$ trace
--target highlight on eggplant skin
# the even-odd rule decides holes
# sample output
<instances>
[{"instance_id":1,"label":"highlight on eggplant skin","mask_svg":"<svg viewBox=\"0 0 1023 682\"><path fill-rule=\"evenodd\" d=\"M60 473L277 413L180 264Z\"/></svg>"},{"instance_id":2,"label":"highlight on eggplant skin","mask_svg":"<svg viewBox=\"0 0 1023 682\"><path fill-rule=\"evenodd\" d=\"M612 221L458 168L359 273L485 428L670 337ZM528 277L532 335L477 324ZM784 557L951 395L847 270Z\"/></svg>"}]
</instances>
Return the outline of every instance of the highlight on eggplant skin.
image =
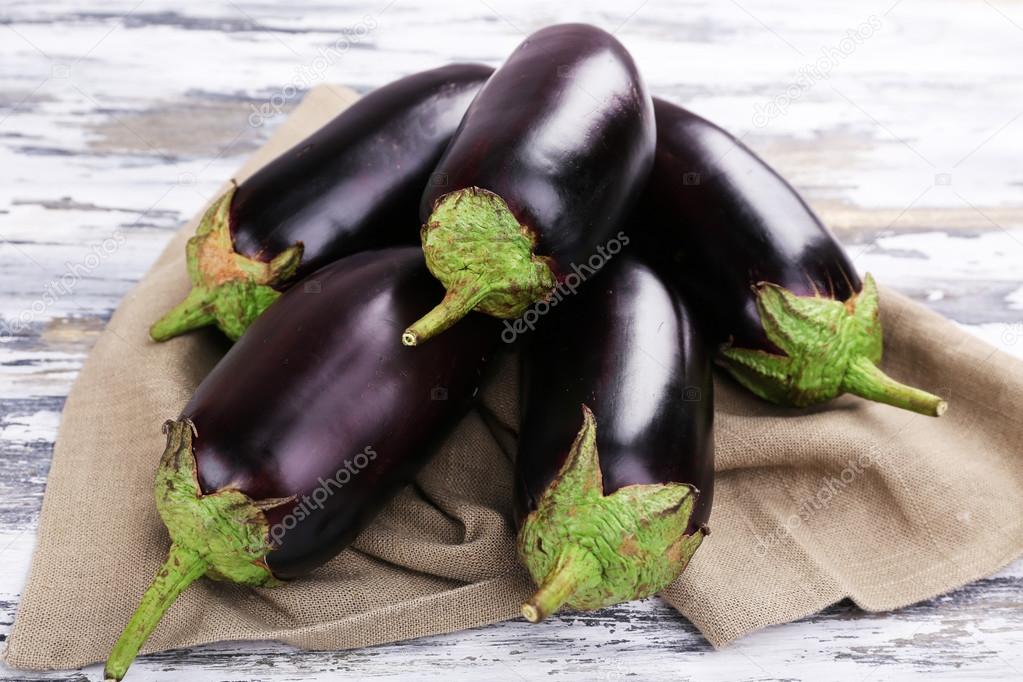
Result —
<instances>
[{"instance_id":1,"label":"highlight on eggplant skin","mask_svg":"<svg viewBox=\"0 0 1023 682\"><path fill-rule=\"evenodd\" d=\"M597 27L580 24L563 24L541 29L524 40L475 97L423 194L420 215L422 220L421 239L429 270L444 284L447 294L431 312L411 325L402 337L406 345L417 345L440 333L474 310L505 319L520 317L530 305L548 298L574 265L589 259L616 232L638 197L653 161L655 135L652 100L631 56L617 39Z\"/></svg>"},{"instance_id":2,"label":"highlight on eggplant skin","mask_svg":"<svg viewBox=\"0 0 1023 682\"><path fill-rule=\"evenodd\" d=\"M674 273L673 280L695 307L714 340L722 344L716 359L740 384L762 398L778 404L799 407L821 403L847 393L930 416L941 416L948 407L943 398L894 380L877 368L884 350L877 287L869 273L861 281L843 248L789 183L740 141L714 124L682 108L655 98L658 138L655 164L641 205L645 226L633 233L639 249Z\"/></svg>"},{"instance_id":3,"label":"highlight on eggplant skin","mask_svg":"<svg viewBox=\"0 0 1023 682\"><path fill-rule=\"evenodd\" d=\"M480 64L453 64L408 76L367 94L314 133L238 185L234 184L209 207L185 250L192 289L185 299L151 326L150 337L159 342L203 326L215 325L234 340L294 281L335 260L366 249L416 243L417 233L407 227L418 222L418 206L423 188L470 102L494 69Z\"/></svg>"},{"instance_id":4,"label":"highlight on eggplant skin","mask_svg":"<svg viewBox=\"0 0 1023 682\"><path fill-rule=\"evenodd\" d=\"M530 340L523 362L523 417L517 450L515 499L519 553L539 588L523 606L523 616L536 623L565 605L583 611L655 594L677 578L705 537L713 498L713 389L710 355L683 301L663 277L624 252L607 265L584 292L562 301L542 321Z\"/></svg>"},{"instance_id":5,"label":"highlight on eggplant skin","mask_svg":"<svg viewBox=\"0 0 1023 682\"><path fill-rule=\"evenodd\" d=\"M167 446L158 469L155 488L157 507L172 539L168 557L114 647L105 667L106 679L120 680L163 614L188 585L202 576L253 586L271 587L307 573L342 551L395 493L412 479L437 444L470 406L498 337L494 322L482 316L470 320L429 348L414 352L398 340L403 323L428 309L442 288L428 273L418 246L359 253L321 269L288 291L261 316L200 385L177 419L166 422Z\"/></svg>"}]
</instances>

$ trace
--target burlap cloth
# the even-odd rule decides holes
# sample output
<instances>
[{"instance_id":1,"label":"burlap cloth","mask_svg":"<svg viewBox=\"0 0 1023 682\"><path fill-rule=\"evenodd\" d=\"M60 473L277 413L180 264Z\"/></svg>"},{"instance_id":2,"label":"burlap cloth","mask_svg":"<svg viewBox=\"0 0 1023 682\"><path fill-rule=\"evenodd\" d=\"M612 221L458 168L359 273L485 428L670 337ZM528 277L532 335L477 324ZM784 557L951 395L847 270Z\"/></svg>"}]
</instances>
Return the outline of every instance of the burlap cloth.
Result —
<instances>
[{"instance_id":1,"label":"burlap cloth","mask_svg":"<svg viewBox=\"0 0 1023 682\"><path fill-rule=\"evenodd\" d=\"M867 610L894 609L944 592L1001 568L1023 550L1023 423L1023 365L891 291L882 291L887 346L884 368L897 378L944 395L951 405L945 418L927 418L850 397L803 412L769 406L722 378L716 388L717 489L709 537L684 575L664 595L717 646L763 626L799 619L847 596ZM164 441L160 422L177 413L225 347L214 331L192 334L161 345L147 340L147 325L186 293L183 245L195 223L185 225L141 283L125 298L97 343L67 400L42 510L36 551L6 652L7 665L34 669L75 667L104 659L167 550L168 538L154 507L152 485ZM516 560L509 517L512 464L476 412L468 416L411 488L402 493L350 549L307 578L277 589L248 589L202 579L173 606L145 648L152 651L229 639L275 639L306 648L341 649L459 630L516 616L530 584ZM241 179L336 114L352 93L316 88L238 175ZM517 417L514 360L506 358L486 393L486 404L513 428Z\"/></svg>"}]
</instances>

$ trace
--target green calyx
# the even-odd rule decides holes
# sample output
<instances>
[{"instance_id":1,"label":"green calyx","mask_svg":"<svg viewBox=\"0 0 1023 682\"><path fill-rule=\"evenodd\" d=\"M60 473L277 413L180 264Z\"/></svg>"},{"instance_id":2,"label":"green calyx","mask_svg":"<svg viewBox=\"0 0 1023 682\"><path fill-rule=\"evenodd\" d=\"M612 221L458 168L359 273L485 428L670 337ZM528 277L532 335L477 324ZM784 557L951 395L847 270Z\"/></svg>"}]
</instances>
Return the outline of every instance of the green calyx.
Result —
<instances>
[{"instance_id":1,"label":"green calyx","mask_svg":"<svg viewBox=\"0 0 1023 682\"><path fill-rule=\"evenodd\" d=\"M301 261L304 246L298 242L267 262L250 258L235 252L230 230L230 206L237 186L233 182L231 187L211 205L201 220L194 236L189 239L186 249L187 266L192 288L184 300L150 327L150 336L156 341L163 341L199 327L214 324L235 341L259 315L281 295L275 288L293 277Z\"/></svg>"},{"instance_id":2,"label":"green calyx","mask_svg":"<svg viewBox=\"0 0 1023 682\"><path fill-rule=\"evenodd\" d=\"M737 348L727 344L720 351L718 360L741 384L760 397L777 404L802 407L823 402L847 393L930 416L940 416L947 410L947 403L938 396L898 382L884 374L876 365L882 358L883 344L877 288L872 275L866 274L862 290L844 302L821 296L798 296L778 285L767 283L757 284L757 307L767 338L785 353L781 355L760 350Z\"/></svg>"},{"instance_id":3,"label":"green calyx","mask_svg":"<svg viewBox=\"0 0 1023 682\"><path fill-rule=\"evenodd\" d=\"M414 346L444 331L473 310L501 318L511 319L523 315L530 305L547 298L558 283L546 259L534 254L535 240L531 232L519 223L501 197L487 190L471 187L441 196L420 232L428 270L444 285L447 292L441 303L405 331L401 339L405 345Z\"/></svg>"},{"instance_id":4,"label":"green calyx","mask_svg":"<svg viewBox=\"0 0 1023 682\"><path fill-rule=\"evenodd\" d=\"M605 496L596 443L596 422L590 409L583 405L583 423L561 471L539 501L537 509L528 515L517 537L519 553L540 589L522 606L522 613L530 622L539 622L563 605L580 610L590 610L654 594L668 586L683 571L705 535L705 528L686 535L698 491L690 485L678 483L630 485Z\"/></svg>"},{"instance_id":5,"label":"green calyx","mask_svg":"<svg viewBox=\"0 0 1023 682\"><path fill-rule=\"evenodd\" d=\"M165 422L164 429L168 436L167 445L158 470L155 486L157 508L170 534L172 543L166 560L144 595L109 656L104 672L106 680L121 680L140 649L177 597L193 582L203 576L253 586L274 586L280 584L265 563L265 557L272 549L268 522L263 511L289 502L290 498L254 501L239 491L227 489L205 495L200 491L192 445L196 427L189 419Z\"/></svg>"}]
</instances>

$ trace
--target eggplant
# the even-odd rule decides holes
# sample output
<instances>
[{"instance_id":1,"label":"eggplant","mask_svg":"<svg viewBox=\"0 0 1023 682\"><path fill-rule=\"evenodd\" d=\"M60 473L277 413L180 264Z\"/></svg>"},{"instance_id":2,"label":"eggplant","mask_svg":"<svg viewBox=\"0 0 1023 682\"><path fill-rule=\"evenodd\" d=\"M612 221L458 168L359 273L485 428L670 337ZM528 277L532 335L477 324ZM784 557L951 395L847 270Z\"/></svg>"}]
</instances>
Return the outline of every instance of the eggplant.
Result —
<instances>
[{"instance_id":1,"label":"eggplant","mask_svg":"<svg viewBox=\"0 0 1023 682\"><path fill-rule=\"evenodd\" d=\"M443 331L473 310L509 320L521 316L530 305L547 299L575 266L594 256L633 206L653 161L655 133L651 98L630 55L614 37L599 28L578 23L547 27L530 35L492 76L473 101L423 193L421 240L429 269L448 290L441 304L406 330L402 342L413 346Z\"/></svg>"},{"instance_id":2,"label":"eggplant","mask_svg":"<svg viewBox=\"0 0 1023 682\"><path fill-rule=\"evenodd\" d=\"M521 611L529 621L538 622L565 604L576 609L593 609L654 594L669 585L683 570L706 534L713 496L713 389L710 354L677 290L660 275L632 255L621 254L602 271L585 291L560 301L531 338L523 365L524 414L517 447L515 498L519 553L539 588Z\"/></svg>"},{"instance_id":3,"label":"eggplant","mask_svg":"<svg viewBox=\"0 0 1023 682\"><path fill-rule=\"evenodd\" d=\"M209 207L187 247L188 272L193 288L186 298L151 327L150 336L159 342L201 326L216 324L229 338L236 339L292 282L337 259L367 249L414 243L417 235L406 227L418 223L417 209L422 190L473 97L494 69L479 64L455 64L411 75L369 93L317 131L238 185L234 184Z\"/></svg>"},{"instance_id":4,"label":"eggplant","mask_svg":"<svg viewBox=\"0 0 1023 682\"><path fill-rule=\"evenodd\" d=\"M399 489L409 483L448 429L464 414L474 396L497 337L493 322L480 315L425 351L412 351L399 343L401 324L428 309L440 288L425 267L420 249L416 246L358 253L321 269L287 292L259 318L200 385L177 419L166 422L167 445L158 469L155 488L157 507L172 539L168 557L113 649L104 672L108 680L120 680L165 611L190 583L202 576L254 586L274 586L307 573L341 552Z\"/></svg>"},{"instance_id":5,"label":"eggplant","mask_svg":"<svg viewBox=\"0 0 1023 682\"><path fill-rule=\"evenodd\" d=\"M671 269L675 283L703 321L712 339L721 344L716 359L738 382L760 397L781 405L805 407L848 393L927 415L940 416L948 406L942 398L896 381L877 368L883 351L877 287L869 273L861 280L843 248L791 185L738 139L709 121L669 102L655 100L658 137L655 163L642 204L644 227L633 235L641 251Z\"/></svg>"}]
</instances>

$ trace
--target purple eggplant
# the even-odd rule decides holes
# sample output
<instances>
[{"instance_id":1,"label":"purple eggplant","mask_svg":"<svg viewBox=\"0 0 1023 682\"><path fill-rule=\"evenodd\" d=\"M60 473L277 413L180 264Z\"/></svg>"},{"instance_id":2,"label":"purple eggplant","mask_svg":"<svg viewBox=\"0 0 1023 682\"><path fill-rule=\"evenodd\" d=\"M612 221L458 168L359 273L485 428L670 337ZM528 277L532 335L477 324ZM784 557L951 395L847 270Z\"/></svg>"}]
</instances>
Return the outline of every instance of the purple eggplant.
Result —
<instances>
[{"instance_id":1,"label":"purple eggplant","mask_svg":"<svg viewBox=\"0 0 1023 682\"><path fill-rule=\"evenodd\" d=\"M778 404L803 407L849 393L927 415L940 416L948 406L940 397L895 381L878 368L883 348L877 288L869 273L861 280L842 247L790 184L740 141L714 124L673 104L655 99L658 136L656 159L643 202L644 227L633 235L642 250L652 258L669 264L676 283L716 341L722 344L716 360L743 385L762 398Z\"/></svg>"},{"instance_id":2,"label":"purple eggplant","mask_svg":"<svg viewBox=\"0 0 1023 682\"><path fill-rule=\"evenodd\" d=\"M494 74L472 102L423 195L421 240L430 270L448 291L441 304L407 329L402 341L413 346L443 331L474 309L506 320L521 316L530 305L546 299L576 265L589 259L619 227L646 180L653 158L655 135L652 101L630 55L613 36L593 26L566 24L545 28L529 36Z\"/></svg>"},{"instance_id":3,"label":"purple eggplant","mask_svg":"<svg viewBox=\"0 0 1023 682\"><path fill-rule=\"evenodd\" d=\"M201 384L178 418L165 423L168 442L156 476L156 505L172 539L169 556L113 649L105 670L107 679L120 680L147 637L182 590L201 576L256 586L273 586L311 571L343 550L397 490L408 484L441 438L470 405L498 336L492 322L479 315L428 349L414 351L398 341L403 323L428 309L441 288L429 274L418 246L359 253L321 269L291 289L260 317Z\"/></svg>"},{"instance_id":4,"label":"purple eggplant","mask_svg":"<svg viewBox=\"0 0 1023 682\"><path fill-rule=\"evenodd\" d=\"M632 256L620 254L578 296L565 298L540 322L524 361L524 415L519 435L516 465L516 512L519 528L519 552L540 589L522 608L527 620L538 622L564 604L577 609L593 609L659 592L680 574L706 534L713 493L713 389L710 355L678 293L660 276Z\"/></svg>"},{"instance_id":5,"label":"purple eggplant","mask_svg":"<svg viewBox=\"0 0 1023 682\"><path fill-rule=\"evenodd\" d=\"M415 243L416 234L407 227L418 222L417 209L422 190L473 97L494 70L481 64L455 64L412 75L369 93L323 127L240 184L234 185L210 206L187 247L188 271L193 287L187 298L152 326L149 334L158 342L199 327L215 324L233 340L292 282L337 259L367 249Z\"/></svg>"}]
</instances>

